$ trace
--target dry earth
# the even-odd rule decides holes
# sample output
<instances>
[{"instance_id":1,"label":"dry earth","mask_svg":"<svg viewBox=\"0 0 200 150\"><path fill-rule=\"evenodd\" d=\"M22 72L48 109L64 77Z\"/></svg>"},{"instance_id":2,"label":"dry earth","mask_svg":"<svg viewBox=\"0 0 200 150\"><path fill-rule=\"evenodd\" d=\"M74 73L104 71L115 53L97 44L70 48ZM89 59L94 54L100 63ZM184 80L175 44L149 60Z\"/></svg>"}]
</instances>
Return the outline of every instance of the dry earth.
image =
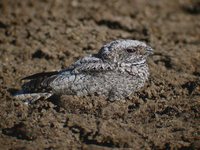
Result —
<instances>
[{"instance_id":1,"label":"dry earth","mask_svg":"<svg viewBox=\"0 0 200 150\"><path fill-rule=\"evenodd\" d=\"M0 7L0 149L20 150L41 149L49 150L58 149L105 149L120 148L143 149L200 149L200 2L196 0L111 0L104 1L100 0L74 0L70 1L58 0L0 0ZM82 56L97 52L101 45L111 40L120 38L135 39L145 41L155 49L155 54L148 60L151 76L149 81L142 90L134 94L134 98L111 103L100 97L83 97L83 98L64 96L60 98L55 97L48 100L41 100L30 106L26 106L20 101L13 99L9 92L13 88L19 88L21 78L31 74L43 71L51 71L66 67Z\"/></svg>"}]
</instances>

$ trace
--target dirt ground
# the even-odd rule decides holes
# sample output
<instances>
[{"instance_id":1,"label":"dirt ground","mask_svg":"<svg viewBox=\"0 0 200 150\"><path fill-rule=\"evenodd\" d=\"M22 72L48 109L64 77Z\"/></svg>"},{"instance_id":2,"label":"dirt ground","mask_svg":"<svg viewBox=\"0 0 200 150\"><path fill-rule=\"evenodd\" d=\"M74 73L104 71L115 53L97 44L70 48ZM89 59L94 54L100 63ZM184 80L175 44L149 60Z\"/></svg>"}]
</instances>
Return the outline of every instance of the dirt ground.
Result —
<instances>
[{"instance_id":1,"label":"dirt ground","mask_svg":"<svg viewBox=\"0 0 200 150\"><path fill-rule=\"evenodd\" d=\"M143 149L200 149L200 2L196 0L111 0L104 1L100 0L73 0L69 1L61 0L0 0L0 7L0 149L20 150L43 149L47 150L60 149L107 149L120 148ZM144 88L134 94L134 97L125 101L110 102L100 97L73 97L63 96L59 99L55 97L48 100L41 100L32 105L28 106L22 102L14 99L10 94L11 89L20 89L20 79L26 76L37 72L58 70L68 66L79 58L98 51L101 46L107 42L120 38L141 40L146 42L154 48L155 52L148 61L151 74L150 79Z\"/></svg>"}]
</instances>

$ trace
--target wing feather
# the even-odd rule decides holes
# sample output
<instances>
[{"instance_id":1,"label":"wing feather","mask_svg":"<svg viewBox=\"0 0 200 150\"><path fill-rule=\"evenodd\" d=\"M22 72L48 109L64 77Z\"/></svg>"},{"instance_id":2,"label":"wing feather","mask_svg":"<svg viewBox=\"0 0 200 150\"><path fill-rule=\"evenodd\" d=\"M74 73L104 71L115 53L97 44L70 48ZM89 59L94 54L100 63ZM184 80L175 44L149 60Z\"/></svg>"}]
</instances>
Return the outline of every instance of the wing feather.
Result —
<instances>
[{"instance_id":1,"label":"wing feather","mask_svg":"<svg viewBox=\"0 0 200 150\"><path fill-rule=\"evenodd\" d=\"M116 67L106 62L103 62L102 59L101 59L97 57L93 57L92 55L88 57L82 57L84 58L80 59L72 65L67 68L63 70L63 72L72 70L72 73L78 74L79 73L94 72L92 73L97 72L95 73L106 71L110 71L114 69Z\"/></svg>"},{"instance_id":2,"label":"wing feather","mask_svg":"<svg viewBox=\"0 0 200 150\"><path fill-rule=\"evenodd\" d=\"M47 77L51 77L49 76L55 75L59 73L58 71L54 71L52 72L43 72L34 74L23 78L20 80L30 80L39 78L43 77L41 78Z\"/></svg>"},{"instance_id":3,"label":"wing feather","mask_svg":"<svg viewBox=\"0 0 200 150\"><path fill-rule=\"evenodd\" d=\"M24 92L31 92L29 93L38 92L47 92L51 91L51 88L50 83L56 78L59 73L60 72L55 71L53 72L45 72L34 74L30 76L28 76L22 79L23 80L29 80L31 81L25 82L22 86L22 88Z\"/></svg>"}]
</instances>

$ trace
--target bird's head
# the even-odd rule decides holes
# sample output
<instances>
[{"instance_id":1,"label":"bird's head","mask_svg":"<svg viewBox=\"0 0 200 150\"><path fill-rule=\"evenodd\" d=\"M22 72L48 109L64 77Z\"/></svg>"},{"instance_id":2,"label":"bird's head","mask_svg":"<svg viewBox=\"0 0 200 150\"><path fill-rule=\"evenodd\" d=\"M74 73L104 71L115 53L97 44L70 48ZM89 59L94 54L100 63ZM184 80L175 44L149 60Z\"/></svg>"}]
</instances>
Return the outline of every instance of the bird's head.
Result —
<instances>
[{"instance_id":1,"label":"bird's head","mask_svg":"<svg viewBox=\"0 0 200 150\"><path fill-rule=\"evenodd\" d=\"M122 63L129 63L137 65L144 63L145 63L148 56L153 53L153 49L149 46L147 45L143 42L135 40L125 40L121 39L119 40L113 41L103 46L100 50L98 54L101 59L106 62L117 63L121 62Z\"/></svg>"}]
</instances>

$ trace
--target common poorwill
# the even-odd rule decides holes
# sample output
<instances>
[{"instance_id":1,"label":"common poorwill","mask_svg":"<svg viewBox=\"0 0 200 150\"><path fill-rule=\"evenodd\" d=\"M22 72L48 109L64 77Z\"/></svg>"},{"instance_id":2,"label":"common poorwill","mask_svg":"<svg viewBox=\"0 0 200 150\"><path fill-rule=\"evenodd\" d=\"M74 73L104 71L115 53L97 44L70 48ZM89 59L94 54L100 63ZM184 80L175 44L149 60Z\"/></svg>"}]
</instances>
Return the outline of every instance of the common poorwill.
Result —
<instances>
[{"instance_id":1,"label":"common poorwill","mask_svg":"<svg viewBox=\"0 0 200 150\"><path fill-rule=\"evenodd\" d=\"M53 72L39 73L26 77L22 80L29 80L22 85L22 90L15 94L15 98L22 100L28 103L31 103L38 99L42 97L46 99L47 98L53 95L75 95L80 96L91 95L95 94L104 96L112 101L122 99L128 96L132 93L143 87L145 82L148 78L149 74L148 67L146 61L148 57L154 51L151 47L147 45L143 42L135 40L124 40L120 39L120 40L113 41L105 45L100 49L98 53L87 56L80 59L70 66L63 70Z\"/></svg>"}]
</instances>

